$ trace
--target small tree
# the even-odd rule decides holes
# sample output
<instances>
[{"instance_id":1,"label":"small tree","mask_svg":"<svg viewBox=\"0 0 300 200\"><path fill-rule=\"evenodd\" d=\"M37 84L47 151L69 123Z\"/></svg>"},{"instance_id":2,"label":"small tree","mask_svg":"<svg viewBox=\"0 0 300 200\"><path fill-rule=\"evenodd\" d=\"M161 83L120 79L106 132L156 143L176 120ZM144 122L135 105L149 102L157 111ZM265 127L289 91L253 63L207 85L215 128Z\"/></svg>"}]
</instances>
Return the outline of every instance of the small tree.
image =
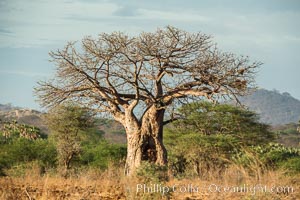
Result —
<instances>
[{"instance_id":1,"label":"small tree","mask_svg":"<svg viewBox=\"0 0 300 200\"><path fill-rule=\"evenodd\" d=\"M82 103L98 111L111 114L113 118L124 126L127 137L127 157L125 169L125 174L132 174L142 161L152 162L158 165L167 165L167 153L163 143L163 126L174 119L171 114L169 119L165 120L165 114L168 108L196 98L200 99L207 98L216 100L221 97L233 97L244 94L249 86L253 86L255 69L261 64L256 62L250 63L248 57L238 57L230 53L222 53L217 49L210 36L200 33L191 33L172 27L167 27L163 29L159 29L153 33L143 33L135 37L130 36L117 32L109 34L100 34L97 40L87 36L82 42L82 49L78 50L74 43L70 43L62 50L50 53L57 66L57 74L53 81L40 82L36 91L43 106L51 107L69 99Z\"/></svg>"},{"instance_id":2,"label":"small tree","mask_svg":"<svg viewBox=\"0 0 300 200\"><path fill-rule=\"evenodd\" d=\"M45 118L51 133L57 144L57 148L59 159L59 164L63 169L63 175L65 175L70 168L70 164L73 158L79 154L81 149L80 145L81 141L80 132L88 130L90 128L92 128L94 123L92 115L87 109L75 105L69 104L63 104L51 109Z\"/></svg>"},{"instance_id":3,"label":"small tree","mask_svg":"<svg viewBox=\"0 0 300 200\"><path fill-rule=\"evenodd\" d=\"M215 105L209 102L201 101L203 102L196 102L182 106L179 110L182 118L174 123L167 131L165 142L170 152L172 160L170 165L175 174L179 173L184 173L193 171L198 175L206 176L208 170L213 170L221 172L228 165L232 162L235 154L255 145L265 145L274 140L274 134L268 130L268 126L258 121L258 117L254 112L237 107L232 105L220 104ZM186 170L187 166L192 166L192 170Z\"/></svg>"}]
</instances>

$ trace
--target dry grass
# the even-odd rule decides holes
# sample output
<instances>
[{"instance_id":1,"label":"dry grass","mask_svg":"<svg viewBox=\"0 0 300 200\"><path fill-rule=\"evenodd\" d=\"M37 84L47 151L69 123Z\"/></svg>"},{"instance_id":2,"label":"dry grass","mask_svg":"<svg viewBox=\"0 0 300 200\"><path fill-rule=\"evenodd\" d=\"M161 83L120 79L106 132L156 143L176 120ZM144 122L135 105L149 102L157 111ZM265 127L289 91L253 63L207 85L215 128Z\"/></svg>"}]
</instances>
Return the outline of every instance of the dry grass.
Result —
<instances>
[{"instance_id":1,"label":"dry grass","mask_svg":"<svg viewBox=\"0 0 300 200\"><path fill-rule=\"evenodd\" d=\"M235 166L228 169L221 177L211 172L209 178L201 179L202 178L184 179L169 178L171 179L164 183L143 183L141 179L135 178L128 179L122 175L122 169L113 168L107 171L102 173L92 170L85 171L75 177L66 179L53 175L40 176L38 172L34 170L28 171L24 177L20 178L4 177L0 179L0 200L34 200L53 200L59 199L63 200L68 199L73 200L132 199L203 199L262 199L300 199L300 177L293 177L284 175L282 171L268 171L258 176L249 175L245 169ZM251 187L259 185L267 188L267 191L257 190L255 194L250 189ZM242 187L245 186L249 191L233 191L233 187ZM274 186L278 187L281 191L273 192L269 191ZM140 189L137 193L137 185L147 187ZM280 187L286 187L290 186L290 191L284 190ZM220 192L216 192L216 186L220 187ZM162 195L164 189L166 194ZM176 191L172 191L174 186ZM154 191L152 187L156 187ZM168 187L169 192L166 191Z\"/></svg>"},{"instance_id":2,"label":"dry grass","mask_svg":"<svg viewBox=\"0 0 300 200\"><path fill-rule=\"evenodd\" d=\"M25 176L21 177L6 177L0 178L0 200L47 200L71 200L75 199L86 200L113 199L126 199L123 188L121 188L120 177L121 172L117 169L109 170L101 173L97 170L88 170L77 173L71 177L66 179L61 177L55 173L47 174L49 175L40 176L38 169L33 167L25 172Z\"/></svg>"},{"instance_id":3,"label":"dry grass","mask_svg":"<svg viewBox=\"0 0 300 200\"><path fill-rule=\"evenodd\" d=\"M179 189L181 184L185 188L189 188L189 185L193 185L194 190L190 189L189 192L181 193L180 191L173 193L173 199L199 199L203 200L208 199L256 199L268 199L272 200L277 199L300 199L300 177L289 177L285 175L283 171L268 171L258 176L249 175L244 169L234 167L229 169L228 169L222 177L214 177L208 180L195 179L189 180L172 180L167 184L175 185L179 185L178 187ZM255 192L251 189L254 187L258 187ZM198 186L198 191L195 192L195 187ZM270 190L274 187L273 191Z\"/></svg>"}]
</instances>

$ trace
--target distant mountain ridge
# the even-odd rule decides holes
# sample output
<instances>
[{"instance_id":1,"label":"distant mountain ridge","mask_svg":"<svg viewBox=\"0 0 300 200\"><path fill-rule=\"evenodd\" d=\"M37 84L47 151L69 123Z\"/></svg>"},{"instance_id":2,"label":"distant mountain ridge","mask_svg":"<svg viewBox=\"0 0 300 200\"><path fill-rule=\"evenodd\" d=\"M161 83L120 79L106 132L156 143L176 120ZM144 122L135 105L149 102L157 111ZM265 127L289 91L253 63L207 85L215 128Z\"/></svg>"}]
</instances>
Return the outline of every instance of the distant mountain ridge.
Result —
<instances>
[{"instance_id":1,"label":"distant mountain ridge","mask_svg":"<svg viewBox=\"0 0 300 200\"><path fill-rule=\"evenodd\" d=\"M264 89L259 89L250 95L238 98L242 104L249 108L250 110L254 111L260 115L260 120L265 123L273 125L279 125L298 122L300 119L300 100L296 99L286 92L281 93L276 90L272 90L272 91Z\"/></svg>"}]
</instances>

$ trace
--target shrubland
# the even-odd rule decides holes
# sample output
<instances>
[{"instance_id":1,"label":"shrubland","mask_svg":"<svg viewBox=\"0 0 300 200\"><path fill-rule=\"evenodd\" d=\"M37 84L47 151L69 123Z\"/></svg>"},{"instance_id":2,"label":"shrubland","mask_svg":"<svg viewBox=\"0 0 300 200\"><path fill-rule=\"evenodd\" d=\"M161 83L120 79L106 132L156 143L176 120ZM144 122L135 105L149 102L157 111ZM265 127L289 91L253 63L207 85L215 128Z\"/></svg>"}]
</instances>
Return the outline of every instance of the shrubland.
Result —
<instances>
[{"instance_id":1,"label":"shrubland","mask_svg":"<svg viewBox=\"0 0 300 200\"><path fill-rule=\"evenodd\" d=\"M68 123L61 124L55 123L50 135L44 136L36 128L34 133L41 136L33 138L23 136L17 127L25 127L12 122L2 123L0 150L0 199L158 199L289 199L295 199L300 198L299 190L300 156L300 147L287 147L276 142L277 132L272 132L268 126L259 122L256 114L244 109L228 105L199 102L186 105L178 110L180 119L165 128L164 142L168 152L168 165L164 167L147 162L143 162L137 173L129 178L124 175L124 164L126 156L126 145L108 142L103 136L105 132L97 130L97 125L92 123L77 131L77 135L72 135L81 124L72 123L72 120L88 120L82 116L87 116L87 110L69 107L70 113L63 112L66 119L60 119L61 123L67 119ZM275 186L281 187L282 191L272 192L258 192L254 195L249 192L209 192L208 187L212 185L227 186L253 186L259 184L271 188ZM78 149L71 159L66 173L61 173L60 150L62 139L69 139L64 145L76 144ZM187 187L191 184L201 188L196 192L189 191L183 192L176 190L165 193L159 192L137 192L137 185L170 187ZM67 124L71 125L71 130L59 133L55 127L66 129ZM288 187L294 191L283 191L282 187ZM93 121L93 116L88 116L89 123ZM57 134L63 134L64 138L57 138ZM7 125L10 123L14 124L15 129ZM9 131L13 133L3 135ZM58 117L64 117L61 113Z\"/></svg>"}]
</instances>

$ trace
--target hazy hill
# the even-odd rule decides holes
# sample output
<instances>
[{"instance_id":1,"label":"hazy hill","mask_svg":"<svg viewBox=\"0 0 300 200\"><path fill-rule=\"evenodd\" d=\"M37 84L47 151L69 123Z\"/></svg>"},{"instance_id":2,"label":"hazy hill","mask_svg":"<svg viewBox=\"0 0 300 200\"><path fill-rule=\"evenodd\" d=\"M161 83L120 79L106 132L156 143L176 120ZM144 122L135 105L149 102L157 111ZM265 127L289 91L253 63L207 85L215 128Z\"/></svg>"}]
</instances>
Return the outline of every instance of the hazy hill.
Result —
<instances>
[{"instance_id":1,"label":"hazy hill","mask_svg":"<svg viewBox=\"0 0 300 200\"><path fill-rule=\"evenodd\" d=\"M15 120L19 123L21 124L25 124L32 125L38 127L43 131L41 132L48 134L48 130L46 125L42 118L43 113L40 112L35 110L17 107L15 107L10 104L0 104L0 120L4 121L8 121ZM96 124L99 129L100 130L104 132L104 137L110 141L114 143L125 143L126 141L125 131L121 124L113 120L109 119L98 119L96 123Z\"/></svg>"},{"instance_id":2,"label":"hazy hill","mask_svg":"<svg viewBox=\"0 0 300 200\"><path fill-rule=\"evenodd\" d=\"M9 104L4 104L6 105L0 104L0 120L7 121L16 120L18 123L32 125L38 127L45 133L47 133L47 128L42 119L42 117L43 113L40 112L35 110L17 107L15 107Z\"/></svg>"},{"instance_id":3,"label":"hazy hill","mask_svg":"<svg viewBox=\"0 0 300 200\"><path fill-rule=\"evenodd\" d=\"M286 92L281 93L275 90L271 91L263 89L260 89L248 96L242 97L241 96L240 101L250 109L260 114L261 120L262 122L267 123L272 125L276 125L292 123L298 122L300 119L300 101L292 96Z\"/></svg>"}]
</instances>

